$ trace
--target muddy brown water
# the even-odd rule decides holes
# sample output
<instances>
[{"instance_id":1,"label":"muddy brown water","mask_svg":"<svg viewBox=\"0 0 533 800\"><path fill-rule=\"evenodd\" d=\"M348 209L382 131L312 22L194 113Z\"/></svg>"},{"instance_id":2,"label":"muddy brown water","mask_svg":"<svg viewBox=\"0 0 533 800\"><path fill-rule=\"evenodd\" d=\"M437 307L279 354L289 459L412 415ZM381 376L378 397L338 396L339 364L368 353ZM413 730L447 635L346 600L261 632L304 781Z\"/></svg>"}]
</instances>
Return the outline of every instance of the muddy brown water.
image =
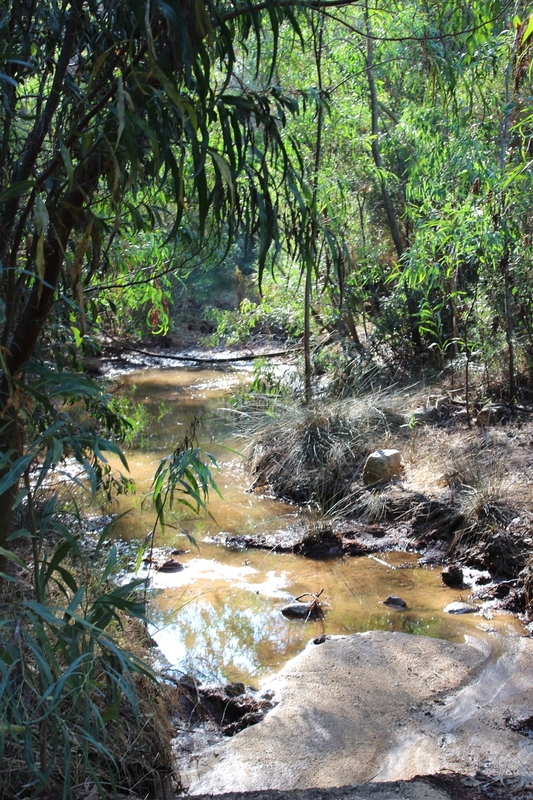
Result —
<instances>
[{"instance_id":1,"label":"muddy brown water","mask_svg":"<svg viewBox=\"0 0 533 800\"><path fill-rule=\"evenodd\" d=\"M158 462L178 444L195 416L204 419L199 435L201 445L216 457L220 469L213 472L223 498L212 493L207 514L196 520L184 512L155 544L188 550L180 557L185 569L176 573L152 573L150 611L152 634L167 661L176 669L208 680L239 681L257 686L258 680L277 671L285 662L301 651L309 640L323 634L345 634L376 629L417 633L459 642L470 636L486 637L496 630L514 636L524 634L518 621L510 614L452 616L442 611L449 602L468 599L468 590L456 591L441 584L440 570L417 566L417 555L402 553L378 554L388 566L368 557L318 560L257 550L234 550L212 541L213 536L221 532L235 533L274 532L294 523L303 512L297 508L247 491L249 482L242 453L246 441L238 435L239 414L232 411L231 398L251 380L251 369L240 367L221 370L192 368L146 369L119 376L117 391L127 398L143 421L142 429L126 456L137 487L137 495L119 498L112 511L129 512L115 523L115 535L120 539L143 541L153 526L155 516L149 501L144 501ZM296 595L320 590L327 609L324 620L312 622L288 621L279 610ZM407 611L396 611L381 603L390 594L400 595L407 603ZM180 531L180 525L196 538L197 550Z\"/></svg>"}]
</instances>

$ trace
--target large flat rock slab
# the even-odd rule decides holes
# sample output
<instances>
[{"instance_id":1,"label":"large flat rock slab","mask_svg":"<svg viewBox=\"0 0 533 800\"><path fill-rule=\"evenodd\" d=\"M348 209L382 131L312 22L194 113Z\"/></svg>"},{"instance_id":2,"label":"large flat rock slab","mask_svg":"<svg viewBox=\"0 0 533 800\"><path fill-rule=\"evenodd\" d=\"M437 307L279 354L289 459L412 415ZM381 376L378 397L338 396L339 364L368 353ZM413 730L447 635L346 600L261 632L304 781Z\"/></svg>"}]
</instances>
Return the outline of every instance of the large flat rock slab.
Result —
<instances>
[{"instance_id":1,"label":"large flat rock slab","mask_svg":"<svg viewBox=\"0 0 533 800\"><path fill-rule=\"evenodd\" d=\"M206 795L196 796L194 800L391 800L395 798L403 800L449 800L452 796L445 791L433 787L423 781L415 780L408 783L404 782L373 784L356 787L346 787L331 789L315 789L293 790L289 792L265 791L240 793L232 793L221 795Z\"/></svg>"},{"instance_id":2,"label":"large flat rock slab","mask_svg":"<svg viewBox=\"0 0 533 800\"><path fill-rule=\"evenodd\" d=\"M261 723L209 748L182 777L192 796L234 792L337 787L402 780L449 771L472 775L479 769L492 775L530 776L533 772L533 739L513 729L508 720L523 720L533 715L533 641L529 638L493 639L492 643L458 644L409 634L375 631L343 637L333 637L318 645L311 644L267 684L279 702Z\"/></svg>"}]
</instances>

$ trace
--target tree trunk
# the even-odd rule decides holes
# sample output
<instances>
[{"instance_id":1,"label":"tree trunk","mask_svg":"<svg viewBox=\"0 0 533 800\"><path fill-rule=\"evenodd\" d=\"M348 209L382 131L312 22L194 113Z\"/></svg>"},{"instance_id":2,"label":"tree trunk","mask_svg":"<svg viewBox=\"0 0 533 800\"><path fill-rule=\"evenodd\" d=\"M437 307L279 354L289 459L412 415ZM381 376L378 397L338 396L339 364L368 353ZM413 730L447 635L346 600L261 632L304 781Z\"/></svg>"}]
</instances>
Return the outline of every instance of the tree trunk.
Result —
<instances>
[{"instance_id":1,"label":"tree trunk","mask_svg":"<svg viewBox=\"0 0 533 800\"><path fill-rule=\"evenodd\" d=\"M33 287L19 322L13 335L4 364L3 376L0 385L0 408L3 424L0 430L0 451L4 453L13 451L12 461L22 454L22 439L17 418L15 397L11 378L19 376L24 364L32 357L35 346L52 308L68 242L73 228L90 198L105 167L105 161L99 152L95 151L76 171L73 188L59 203L53 215L44 249L45 261L44 276L35 278ZM18 493L19 481L0 495L0 546L6 547L13 524L13 503ZM0 477L9 471L7 466Z\"/></svg>"},{"instance_id":2,"label":"tree trunk","mask_svg":"<svg viewBox=\"0 0 533 800\"><path fill-rule=\"evenodd\" d=\"M506 198L503 190L500 195L500 222L504 239L503 252L500 262L500 268L503 276L504 288L505 333L508 352L509 394L510 403L514 403L516 399L516 394L514 358L513 327L511 300L511 282L509 268L509 234L505 223L506 209ZM515 33L515 37L507 65L505 83L505 99L500 158L501 175L503 180L505 174L505 169L510 123L511 108L510 104L511 96L511 77L513 64L516 58L518 27Z\"/></svg>"},{"instance_id":3,"label":"tree trunk","mask_svg":"<svg viewBox=\"0 0 533 800\"><path fill-rule=\"evenodd\" d=\"M13 404L4 411L0 433L0 451L5 453L13 450L12 462L16 460L21 448L21 437L17 413ZM19 488L18 482L0 495L0 548L9 549L9 537L13 531L14 511L14 504ZM2 556L0 560L0 571L5 571L6 559ZM5 467L0 473L0 479L9 471L9 467Z\"/></svg>"},{"instance_id":4,"label":"tree trunk","mask_svg":"<svg viewBox=\"0 0 533 800\"><path fill-rule=\"evenodd\" d=\"M305 401L306 406L310 406L312 399L312 367L310 347L310 321L312 272L311 265L308 265L306 271L304 302L304 369Z\"/></svg>"},{"instance_id":5,"label":"tree trunk","mask_svg":"<svg viewBox=\"0 0 533 800\"><path fill-rule=\"evenodd\" d=\"M314 38L315 60L317 72L317 80L320 100L317 115L317 129L313 175L312 216L308 260L306 268L306 273L304 303L304 354L305 376L305 405L310 405L312 398L312 364L310 350L310 325L312 290L312 272L317 259L316 245L318 234L316 221L318 188L318 174L320 165L323 127L322 82L321 64L323 35L323 19L321 19L318 34L314 29Z\"/></svg>"},{"instance_id":6,"label":"tree trunk","mask_svg":"<svg viewBox=\"0 0 533 800\"><path fill-rule=\"evenodd\" d=\"M501 270L503 274L504 282L504 302L506 323L505 328L506 341L508 350L509 391L509 397L510 403L514 403L516 399L515 364L513 334L513 323L511 301L511 282L509 270L509 251L506 244L501 261Z\"/></svg>"},{"instance_id":7,"label":"tree trunk","mask_svg":"<svg viewBox=\"0 0 533 800\"><path fill-rule=\"evenodd\" d=\"M372 127L371 126L372 138L371 147L374 163L381 172L385 168L380 150L379 137L379 105L377 91L373 69L373 59L374 49L370 17L367 4L365 16L367 39L366 71L370 95ZM382 198L389 228L399 260L403 257L404 247L395 211L385 178L381 174L380 179ZM417 350L421 350L421 337L419 328L417 303L411 291L406 290L408 315L412 341Z\"/></svg>"}]
</instances>

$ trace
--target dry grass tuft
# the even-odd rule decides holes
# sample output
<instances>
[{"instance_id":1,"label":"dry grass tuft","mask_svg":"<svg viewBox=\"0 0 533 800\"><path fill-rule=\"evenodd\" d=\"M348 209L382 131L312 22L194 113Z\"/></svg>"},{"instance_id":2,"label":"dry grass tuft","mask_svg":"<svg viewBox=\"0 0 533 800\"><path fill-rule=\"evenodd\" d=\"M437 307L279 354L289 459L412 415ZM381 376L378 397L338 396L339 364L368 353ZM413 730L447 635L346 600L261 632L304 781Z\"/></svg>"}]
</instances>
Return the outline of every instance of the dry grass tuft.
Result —
<instances>
[{"instance_id":1,"label":"dry grass tuft","mask_svg":"<svg viewBox=\"0 0 533 800\"><path fill-rule=\"evenodd\" d=\"M451 500L456 506L462 522L456 531L450 550L481 548L485 557L503 573L514 573L523 558L523 548L515 544L512 535L508 534L505 530L519 513L522 503L516 491L521 478L512 468L504 441L495 434L486 432L470 437L449 453L446 475L451 493ZM522 492L522 501L526 499L526 493Z\"/></svg>"},{"instance_id":2,"label":"dry grass tuft","mask_svg":"<svg viewBox=\"0 0 533 800\"><path fill-rule=\"evenodd\" d=\"M249 461L255 487L273 491L276 495L310 506L309 530L315 538L328 540L341 518L357 519L368 524L401 519L417 533L429 528L437 538L442 534L444 548L453 534L449 553L505 577L516 577L526 564L531 546L528 536L529 505L532 499L533 473L533 424L471 430L459 425L422 425L414 427L406 424L417 401L406 392L376 394L361 398L317 404L312 408L278 405L270 415L265 414L254 425ZM405 468L403 474L387 485L370 489L362 486L361 468L369 452L383 447L395 447L401 452ZM533 580L526 586L533 604Z\"/></svg>"},{"instance_id":3,"label":"dry grass tuft","mask_svg":"<svg viewBox=\"0 0 533 800\"><path fill-rule=\"evenodd\" d=\"M393 485L382 489L375 489L362 492L353 506L352 513L363 522L370 523L388 520L398 520L411 514L421 498L397 485Z\"/></svg>"},{"instance_id":4,"label":"dry grass tuft","mask_svg":"<svg viewBox=\"0 0 533 800\"><path fill-rule=\"evenodd\" d=\"M253 424L249 461L250 470L254 480L254 488L268 488L278 496L300 503L312 503L325 512L345 498L351 485L362 468L366 456L374 449L387 445L395 435L400 437L405 418L400 412L384 402L383 396L373 396L362 400L316 405L312 408L290 405L279 405L269 414L263 416Z\"/></svg>"}]
</instances>

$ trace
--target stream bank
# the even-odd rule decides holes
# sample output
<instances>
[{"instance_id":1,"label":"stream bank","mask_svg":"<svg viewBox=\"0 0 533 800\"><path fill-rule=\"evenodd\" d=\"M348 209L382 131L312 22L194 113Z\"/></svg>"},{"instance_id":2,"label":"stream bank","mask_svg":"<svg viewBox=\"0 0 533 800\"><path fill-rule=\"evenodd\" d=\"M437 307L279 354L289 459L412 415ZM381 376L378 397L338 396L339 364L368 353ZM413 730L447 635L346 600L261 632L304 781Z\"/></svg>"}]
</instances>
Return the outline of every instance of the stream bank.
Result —
<instances>
[{"instance_id":1,"label":"stream bank","mask_svg":"<svg viewBox=\"0 0 533 800\"><path fill-rule=\"evenodd\" d=\"M175 574L153 573L152 609L159 607L155 639L176 667L184 653L194 652L192 630L209 632L210 639L200 638L198 649L226 667L238 667L236 676L224 671L223 680L256 680L272 673L303 648L307 640L322 638L323 646L335 641L330 636L381 627L391 630L421 630L460 641L467 635L486 639L505 616L497 616L488 623L475 614L459 621L441 613L447 602L469 597L471 586L453 590L440 583L440 571L416 567L421 555L427 563L443 561L455 533L452 526L444 537L441 522L446 522L446 500L432 497L413 486L411 462L407 461L406 480L387 487L384 517L378 521L338 520L303 523L299 507L235 488L246 484L243 459L220 451L222 502L215 500L214 515L221 526L204 519L193 530L202 550L179 556L184 568ZM232 370L208 375L204 370L172 369L167 362L165 370L152 369L127 376L125 391L133 391L148 410L155 408L155 421L142 446L129 453L130 462L140 469L141 483L152 470L155 455L166 453L177 409L182 406L190 416L211 397L212 410L227 404L227 391L240 382ZM318 591L331 570L339 573L351 606L328 589L325 598L331 606L326 615L326 628L318 629L318 623L285 622L279 615L279 606L302 591ZM405 614L382 607L387 593L407 594L418 584L420 575L430 578L423 603L407 595L410 610ZM392 553L382 558L383 585L368 600L364 590L379 563L366 558L342 558L352 548L351 556L403 550L408 556ZM409 677L398 664L381 675L382 687L396 685L388 700L393 705L398 688ZM131 538L136 517L145 533L150 520L137 509L117 526L117 535ZM524 542L529 536L529 519L526 510L501 526L506 535L522 529ZM253 650L259 640L268 652L267 659L239 665L239 659ZM337 677L329 689L333 695L346 687L334 662L323 669ZM507 585L496 570L484 576L484 590ZM314 726L318 755L325 758L320 730L328 740L327 727ZM456 768L472 775L485 764L481 755L476 764L459 763ZM198 752L193 746L190 755L194 770L206 755L205 741ZM412 732L424 717L409 717L410 708L400 711ZM301 674L295 691L304 707L308 702L301 690L307 679ZM180 601L183 607L169 625L158 630ZM399 659L405 650L403 639L391 639ZM266 520L269 514L283 508L272 530ZM215 736L211 746L211 755L227 747ZM368 610L363 624L354 610L361 603ZM259 731L278 710L278 705L254 728ZM518 723L528 718L525 707L516 708ZM372 701L364 713L373 720L377 712ZM341 608L342 627L335 629L334 619ZM384 660L382 654L369 669L371 675ZM239 741L254 729L245 729L230 741ZM506 429L497 432L493 439L509 439ZM177 546L172 538L159 543L166 548ZM246 634L238 648L233 645L244 629ZM532 434L523 429L513 434L526 438ZM204 791L204 786L191 784L191 790ZM382 760L389 757L384 750L375 757ZM497 604L483 614L490 618ZM221 640L209 651L211 639ZM231 656L231 663L223 663L224 654ZM511 772L512 779L521 780L519 773ZM467 683L455 686L460 694ZM444 768L440 762L427 770ZM298 731L291 734L298 746ZM184 753L180 751L179 763L184 764ZM469 676L475 684L474 667ZM294 567L284 567L294 558ZM351 703L350 696L339 703ZM367 684L366 672L360 680ZM207 438L214 436L210 427Z\"/></svg>"},{"instance_id":2,"label":"stream bank","mask_svg":"<svg viewBox=\"0 0 533 800\"><path fill-rule=\"evenodd\" d=\"M250 792L344 786L410 780L417 776L441 774L485 775L487 784L506 786L509 793L501 796L527 798L533 790L533 746L530 696L533 689L533 642L528 638L517 638L504 646L497 636L489 643L456 644L420 636L376 631L344 637L333 637L317 645L311 644L261 689L277 703L260 724L250 727L231 739L213 744L182 767L182 779L191 796L220 795L226 792ZM405 786L405 797L416 797ZM479 797L499 796L488 791Z\"/></svg>"}]
</instances>

